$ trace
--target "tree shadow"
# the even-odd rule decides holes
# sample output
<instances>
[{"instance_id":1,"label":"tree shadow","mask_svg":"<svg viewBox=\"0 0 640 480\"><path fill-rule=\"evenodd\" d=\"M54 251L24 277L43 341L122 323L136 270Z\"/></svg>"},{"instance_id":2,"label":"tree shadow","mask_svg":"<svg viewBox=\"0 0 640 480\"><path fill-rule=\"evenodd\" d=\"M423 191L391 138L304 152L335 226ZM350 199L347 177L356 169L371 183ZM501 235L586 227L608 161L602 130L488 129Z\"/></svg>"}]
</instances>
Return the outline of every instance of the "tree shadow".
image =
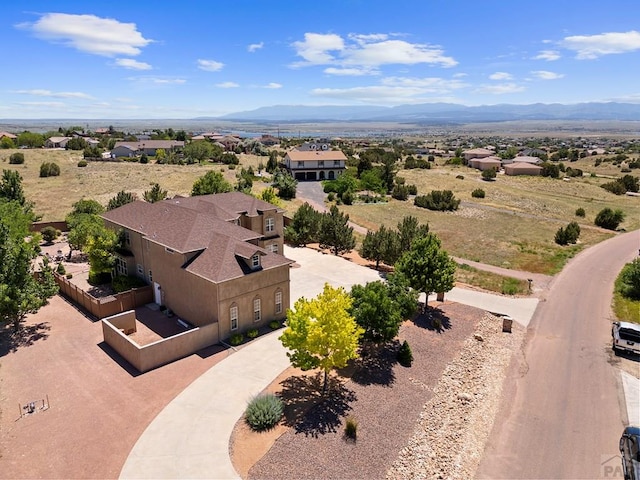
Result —
<instances>
[{"instance_id":1,"label":"tree shadow","mask_svg":"<svg viewBox=\"0 0 640 480\"><path fill-rule=\"evenodd\" d=\"M395 381L395 376L393 368L397 362L397 353L399 346L399 342L396 340L379 346L371 346L362 349L360 357L351 362L350 366L346 367L353 372L350 374L346 373L347 369L339 370L341 374L345 371L345 376L350 376L352 381L360 385L367 386L372 385L391 386Z\"/></svg>"},{"instance_id":2,"label":"tree shadow","mask_svg":"<svg viewBox=\"0 0 640 480\"><path fill-rule=\"evenodd\" d=\"M433 307L429 307L428 305L423 308L420 308L416 316L414 317L413 322L418 327L439 333L443 333L443 331L451 328L452 326L450 318L439 308Z\"/></svg>"},{"instance_id":3,"label":"tree shadow","mask_svg":"<svg viewBox=\"0 0 640 480\"><path fill-rule=\"evenodd\" d=\"M12 324L3 324L0 330L0 357L10 353L16 352L18 348L31 346L36 342L47 338L51 329L49 322L41 322L36 324L26 325L21 325L18 331L15 331Z\"/></svg>"},{"instance_id":4,"label":"tree shadow","mask_svg":"<svg viewBox=\"0 0 640 480\"><path fill-rule=\"evenodd\" d=\"M355 392L345 387L338 379L329 376L327 394L322 396L322 388L323 372L314 375L304 376L292 376L280 382L283 387L279 395L285 403L285 409L284 424L289 427L293 427L295 432L316 438L327 433L336 432L341 424L341 420L351 408L350 403L356 400Z\"/></svg>"}]
</instances>

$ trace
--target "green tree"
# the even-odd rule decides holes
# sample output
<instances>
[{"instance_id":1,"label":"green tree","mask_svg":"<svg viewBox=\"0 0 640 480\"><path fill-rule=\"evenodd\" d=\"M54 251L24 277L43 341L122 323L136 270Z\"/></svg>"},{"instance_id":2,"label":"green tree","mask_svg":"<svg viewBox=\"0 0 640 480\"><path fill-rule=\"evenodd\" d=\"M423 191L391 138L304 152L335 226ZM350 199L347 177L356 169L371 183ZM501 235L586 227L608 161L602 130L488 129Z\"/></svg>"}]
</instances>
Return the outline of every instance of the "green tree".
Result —
<instances>
[{"instance_id":1,"label":"green tree","mask_svg":"<svg viewBox=\"0 0 640 480\"><path fill-rule=\"evenodd\" d=\"M90 214L99 215L104 213L105 209L100 203L95 200L91 199L86 199L82 198L76 202L72 205L73 209L67 217L67 222L69 222L69 218L79 214Z\"/></svg>"},{"instance_id":2,"label":"green tree","mask_svg":"<svg viewBox=\"0 0 640 480\"><path fill-rule=\"evenodd\" d=\"M250 166L249 169L242 168L237 175L237 183L234 190L245 193L250 195L253 185L253 172Z\"/></svg>"},{"instance_id":3,"label":"green tree","mask_svg":"<svg viewBox=\"0 0 640 480\"><path fill-rule=\"evenodd\" d=\"M45 138L40 134L26 131L19 134L16 141L19 146L24 146L30 148L39 148L43 147L45 142Z\"/></svg>"},{"instance_id":4,"label":"green tree","mask_svg":"<svg viewBox=\"0 0 640 480\"><path fill-rule=\"evenodd\" d=\"M612 230L616 230L619 225L624 220L625 214L620 209L613 210L607 206L599 212L595 218L594 223L598 226L607 229Z\"/></svg>"},{"instance_id":5,"label":"green tree","mask_svg":"<svg viewBox=\"0 0 640 480\"><path fill-rule=\"evenodd\" d=\"M389 152L385 152L382 163L380 167L380 177L383 183L386 187L386 192L390 193L393 189L397 167L396 163L397 161L397 155L393 153Z\"/></svg>"},{"instance_id":6,"label":"green tree","mask_svg":"<svg viewBox=\"0 0 640 480\"><path fill-rule=\"evenodd\" d=\"M276 206L281 206L282 203L278 197L276 192L273 187L268 187L264 189L260 195L260 199L269 203Z\"/></svg>"},{"instance_id":7,"label":"green tree","mask_svg":"<svg viewBox=\"0 0 640 480\"><path fill-rule=\"evenodd\" d=\"M636 258L631 262L625 265L622 270L620 277L621 277L620 293L624 296L631 299L640 300L640 258Z\"/></svg>"},{"instance_id":8,"label":"green tree","mask_svg":"<svg viewBox=\"0 0 640 480\"><path fill-rule=\"evenodd\" d=\"M351 297L342 287L334 288L325 283L323 291L316 298L309 300L303 297L296 301L293 309L287 312L287 327L280 337L283 346L288 350L287 355L294 366L306 371L320 367L324 372L323 395L327 390L328 373L334 368L343 368L350 359L357 358L357 351L359 339L363 332L349 313L352 303Z\"/></svg>"},{"instance_id":9,"label":"green tree","mask_svg":"<svg viewBox=\"0 0 640 480\"><path fill-rule=\"evenodd\" d=\"M419 292L412 289L408 280L405 276L398 272L394 272L387 275L387 280L386 285L390 296L394 301L401 317L404 320L413 318L417 312Z\"/></svg>"},{"instance_id":10,"label":"green tree","mask_svg":"<svg viewBox=\"0 0 640 480\"><path fill-rule=\"evenodd\" d=\"M14 170L3 170L2 179L0 183L0 197L8 201L14 201L24 207L27 206L27 203L22 185L22 178L18 172Z\"/></svg>"},{"instance_id":11,"label":"green tree","mask_svg":"<svg viewBox=\"0 0 640 480\"><path fill-rule=\"evenodd\" d=\"M360 176L360 189L365 190L373 191L379 193L386 193L386 188L379 174L379 170L365 170Z\"/></svg>"},{"instance_id":12,"label":"green tree","mask_svg":"<svg viewBox=\"0 0 640 480\"><path fill-rule=\"evenodd\" d=\"M297 181L291 174L283 170L278 170L274 175L274 180L272 185L278 190L278 196L283 199L288 200L295 198L296 195Z\"/></svg>"},{"instance_id":13,"label":"green tree","mask_svg":"<svg viewBox=\"0 0 640 480\"><path fill-rule=\"evenodd\" d=\"M190 158L198 162L200 162L212 158L214 153L210 142L206 140L197 140L191 142L184 147L183 151L185 158Z\"/></svg>"},{"instance_id":14,"label":"green tree","mask_svg":"<svg viewBox=\"0 0 640 480\"><path fill-rule=\"evenodd\" d=\"M360 338L361 343L368 342L378 345L391 341L396 337L403 319L399 308L386 285L381 281L369 282L364 285L354 285L350 292L353 302L350 312L356 322L364 331Z\"/></svg>"},{"instance_id":15,"label":"green tree","mask_svg":"<svg viewBox=\"0 0 640 480\"><path fill-rule=\"evenodd\" d=\"M542 176L554 178L559 178L560 170L559 166L553 163L547 162L543 162L541 165L542 169L540 174Z\"/></svg>"},{"instance_id":16,"label":"green tree","mask_svg":"<svg viewBox=\"0 0 640 480\"><path fill-rule=\"evenodd\" d=\"M115 263L115 258L114 254L118 241L118 237L115 232L101 225L101 228L93 231L86 245L86 251L90 267L89 273L89 277L95 279L103 275L111 273Z\"/></svg>"},{"instance_id":17,"label":"green tree","mask_svg":"<svg viewBox=\"0 0 640 480\"><path fill-rule=\"evenodd\" d=\"M483 180L488 181L494 180L497 176L496 167L492 167L490 168L482 171L481 176Z\"/></svg>"},{"instance_id":18,"label":"green tree","mask_svg":"<svg viewBox=\"0 0 640 480\"><path fill-rule=\"evenodd\" d=\"M378 270L380 261L388 262L391 266L397 257L399 249L398 234L382 225L377 231L368 230L360 248L359 253L362 258L376 262L375 270Z\"/></svg>"},{"instance_id":19,"label":"green tree","mask_svg":"<svg viewBox=\"0 0 640 480\"><path fill-rule=\"evenodd\" d=\"M107 205L107 210L112 210L133 202L136 200L136 194L122 190L116 194L116 196L110 199Z\"/></svg>"},{"instance_id":20,"label":"green tree","mask_svg":"<svg viewBox=\"0 0 640 480\"><path fill-rule=\"evenodd\" d=\"M88 245L91 237L99 234L104 226L102 218L95 214L87 213L78 213L67 216L67 223L69 228L68 239L71 254L73 250L84 251Z\"/></svg>"},{"instance_id":21,"label":"green tree","mask_svg":"<svg viewBox=\"0 0 640 480\"><path fill-rule=\"evenodd\" d=\"M40 232L43 240L44 241L48 244L53 244L56 238L60 235L60 231L56 230L54 227L50 226L45 226L47 227L42 228Z\"/></svg>"},{"instance_id":22,"label":"green tree","mask_svg":"<svg viewBox=\"0 0 640 480\"><path fill-rule=\"evenodd\" d=\"M57 292L57 287L48 264L44 265L39 276L35 276L33 270L33 262L37 255L37 242L30 242L26 240L21 227L9 224L9 215L0 217L0 280L0 322L5 323L11 323L15 331L19 330L20 326L27 314L34 313L41 307L47 303L47 299ZM4 207L12 209L15 216L28 216L17 203L8 201L14 205ZM21 220L17 218L17 224L30 223L28 219Z\"/></svg>"},{"instance_id":23,"label":"green tree","mask_svg":"<svg viewBox=\"0 0 640 480\"><path fill-rule=\"evenodd\" d=\"M167 156L166 151L163 149L157 149L156 152L155 159L156 157L156 162L161 164L165 163Z\"/></svg>"},{"instance_id":24,"label":"green tree","mask_svg":"<svg viewBox=\"0 0 640 480\"><path fill-rule=\"evenodd\" d=\"M336 255L351 251L355 246L355 238L353 234L353 228L348 225L349 221L349 215L341 212L337 206L333 205L328 212L322 214L322 219L320 229L318 236L320 247L324 249L326 248Z\"/></svg>"},{"instance_id":25,"label":"green tree","mask_svg":"<svg viewBox=\"0 0 640 480\"><path fill-rule=\"evenodd\" d=\"M9 158L9 164L24 164L25 158L24 159L24 154L21 152L16 152L12 154L11 154Z\"/></svg>"},{"instance_id":26,"label":"green tree","mask_svg":"<svg viewBox=\"0 0 640 480\"><path fill-rule=\"evenodd\" d=\"M437 211L452 211L457 210L460 203L460 200L456 198L451 190L444 190L442 191L434 190L426 195L416 196L414 200L414 204L419 207Z\"/></svg>"},{"instance_id":27,"label":"green tree","mask_svg":"<svg viewBox=\"0 0 640 480\"><path fill-rule=\"evenodd\" d=\"M158 183L154 183L151 189L144 192L143 195L144 200L149 203L154 203L166 199L168 194L167 190L162 189Z\"/></svg>"},{"instance_id":28,"label":"green tree","mask_svg":"<svg viewBox=\"0 0 640 480\"><path fill-rule=\"evenodd\" d=\"M428 296L432 293L447 292L453 288L456 265L452 258L441 247L441 243L438 237L432 233L428 233L427 235L414 241L410 250L405 253L396 264L396 272L404 275L413 289Z\"/></svg>"},{"instance_id":29,"label":"green tree","mask_svg":"<svg viewBox=\"0 0 640 480\"><path fill-rule=\"evenodd\" d=\"M414 241L419 238L426 236L429 232L429 228L428 224L420 224L416 217L409 215L404 217L398 224L397 227L399 238L399 250L403 253L409 251Z\"/></svg>"},{"instance_id":30,"label":"green tree","mask_svg":"<svg viewBox=\"0 0 640 480\"><path fill-rule=\"evenodd\" d=\"M0 148L3 149L11 149L16 148L16 146L14 142L11 138L4 136L0 141Z\"/></svg>"},{"instance_id":31,"label":"green tree","mask_svg":"<svg viewBox=\"0 0 640 480\"><path fill-rule=\"evenodd\" d=\"M225 179L221 172L214 171L210 171L196 180L193 185L191 194L192 196L231 192L233 189L232 185Z\"/></svg>"},{"instance_id":32,"label":"green tree","mask_svg":"<svg viewBox=\"0 0 640 480\"><path fill-rule=\"evenodd\" d=\"M60 169L59 165L53 162L43 162L40 167L39 177L43 178L55 176L60 176Z\"/></svg>"},{"instance_id":33,"label":"green tree","mask_svg":"<svg viewBox=\"0 0 640 480\"><path fill-rule=\"evenodd\" d=\"M278 166L278 159L277 152L272 150L269 154L269 158L266 167L266 171L269 173L273 173L277 170Z\"/></svg>"},{"instance_id":34,"label":"green tree","mask_svg":"<svg viewBox=\"0 0 640 480\"><path fill-rule=\"evenodd\" d=\"M76 151L83 150L88 147L88 143L87 142L84 138L80 137L75 137L70 139L67 143L65 148L68 150L74 150Z\"/></svg>"},{"instance_id":35,"label":"green tree","mask_svg":"<svg viewBox=\"0 0 640 480\"><path fill-rule=\"evenodd\" d=\"M285 228L285 237L290 244L306 246L309 243L315 242L318 238L318 234L322 220L322 214L314 209L309 203L306 202L300 206L294 215L291 224Z\"/></svg>"}]
</instances>

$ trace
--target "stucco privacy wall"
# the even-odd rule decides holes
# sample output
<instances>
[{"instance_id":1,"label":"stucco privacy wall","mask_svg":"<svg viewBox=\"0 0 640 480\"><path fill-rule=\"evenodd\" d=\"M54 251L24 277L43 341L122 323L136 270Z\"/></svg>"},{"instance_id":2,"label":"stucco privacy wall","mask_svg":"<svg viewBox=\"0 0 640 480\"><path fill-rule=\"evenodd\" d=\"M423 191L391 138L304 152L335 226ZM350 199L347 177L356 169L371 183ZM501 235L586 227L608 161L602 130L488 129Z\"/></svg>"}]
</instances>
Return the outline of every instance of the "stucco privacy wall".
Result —
<instances>
[{"instance_id":1,"label":"stucco privacy wall","mask_svg":"<svg viewBox=\"0 0 640 480\"><path fill-rule=\"evenodd\" d=\"M218 324L215 323L189 330L179 334L147 345L141 346L134 342L120 330L123 326L130 326L132 317L135 326L135 310L110 317L102 320L104 341L108 344L140 372L144 372L179 359L211 345L218 343Z\"/></svg>"}]
</instances>

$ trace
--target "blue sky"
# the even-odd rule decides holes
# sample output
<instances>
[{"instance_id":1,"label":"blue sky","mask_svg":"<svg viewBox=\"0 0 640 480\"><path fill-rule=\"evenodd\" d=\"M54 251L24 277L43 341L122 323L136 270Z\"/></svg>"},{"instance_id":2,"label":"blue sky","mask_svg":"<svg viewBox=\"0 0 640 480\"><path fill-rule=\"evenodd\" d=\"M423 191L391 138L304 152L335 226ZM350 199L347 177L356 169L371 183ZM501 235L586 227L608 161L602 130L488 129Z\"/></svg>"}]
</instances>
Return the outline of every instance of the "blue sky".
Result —
<instances>
[{"instance_id":1,"label":"blue sky","mask_svg":"<svg viewBox=\"0 0 640 480\"><path fill-rule=\"evenodd\" d=\"M115 1L16 1L4 3L0 20L0 44L5 46L3 74L0 78L0 119L70 118L96 119L188 118L219 115L273 105L387 105L444 102L472 105L548 103L573 103L593 101L640 102L640 0L385 0L282 0L170 1L119 0Z\"/></svg>"}]
</instances>

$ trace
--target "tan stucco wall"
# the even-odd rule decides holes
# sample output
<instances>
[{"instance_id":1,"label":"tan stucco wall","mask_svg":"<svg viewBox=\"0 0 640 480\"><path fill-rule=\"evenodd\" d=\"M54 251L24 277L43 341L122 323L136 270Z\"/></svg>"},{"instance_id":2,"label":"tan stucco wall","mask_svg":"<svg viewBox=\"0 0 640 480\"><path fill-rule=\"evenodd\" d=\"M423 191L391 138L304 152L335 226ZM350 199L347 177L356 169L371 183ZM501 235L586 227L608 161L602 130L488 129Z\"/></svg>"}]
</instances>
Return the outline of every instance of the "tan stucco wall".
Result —
<instances>
[{"instance_id":1,"label":"tan stucco wall","mask_svg":"<svg viewBox=\"0 0 640 480\"><path fill-rule=\"evenodd\" d=\"M252 273L240 279L220 284L219 289L219 317L220 339L228 338L232 333L230 329L230 307L235 304L238 308L238 332L243 332L252 328L258 328L269 323L271 320L284 318L290 305L289 265L275 269ZM258 323L253 321L253 300L258 297L261 301L261 319ZM282 291L282 311L279 315L275 313L275 295L277 291Z\"/></svg>"}]
</instances>

